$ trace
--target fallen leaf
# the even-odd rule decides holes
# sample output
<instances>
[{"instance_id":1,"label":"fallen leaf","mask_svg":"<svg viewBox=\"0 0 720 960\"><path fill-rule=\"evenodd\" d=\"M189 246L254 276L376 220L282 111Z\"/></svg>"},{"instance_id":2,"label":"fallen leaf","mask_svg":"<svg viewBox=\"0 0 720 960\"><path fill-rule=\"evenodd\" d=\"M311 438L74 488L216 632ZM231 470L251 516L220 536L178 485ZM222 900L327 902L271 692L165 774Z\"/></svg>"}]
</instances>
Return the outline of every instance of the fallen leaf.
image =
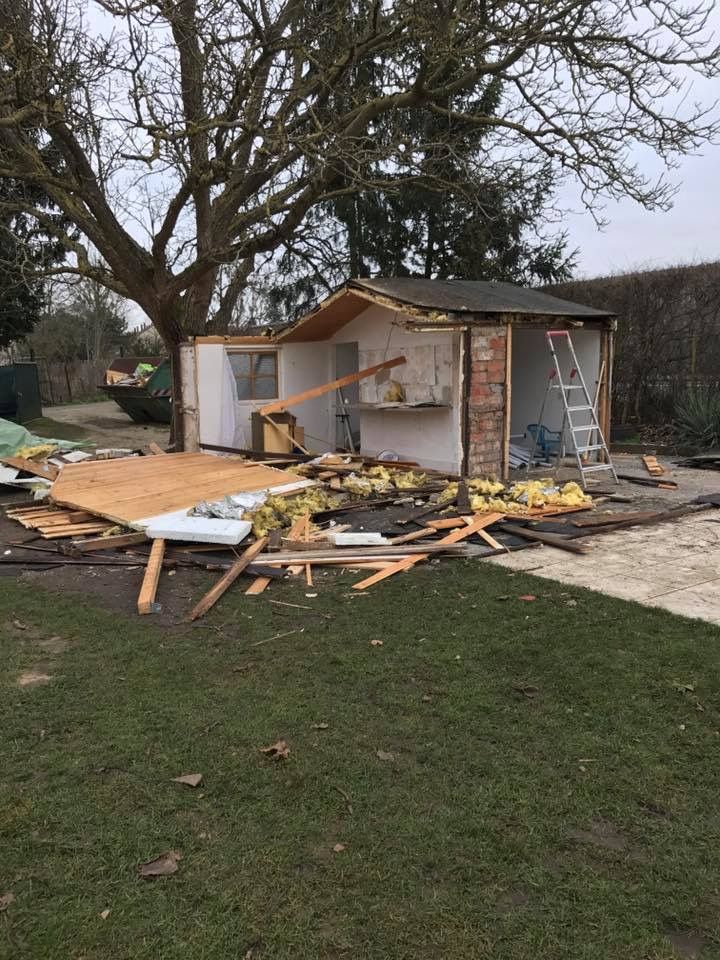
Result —
<instances>
[{"instance_id":1,"label":"fallen leaf","mask_svg":"<svg viewBox=\"0 0 720 960\"><path fill-rule=\"evenodd\" d=\"M322 722L318 723L312 724L312 728L318 730L326 730L329 728L329 724L325 722Z\"/></svg>"},{"instance_id":2,"label":"fallen leaf","mask_svg":"<svg viewBox=\"0 0 720 960\"><path fill-rule=\"evenodd\" d=\"M178 871L178 863L182 858L182 854L176 851L169 851L151 860L144 863L140 864L138 868L139 874L142 878L152 878L172 875Z\"/></svg>"},{"instance_id":3,"label":"fallen leaf","mask_svg":"<svg viewBox=\"0 0 720 960\"><path fill-rule=\"evenodd\" d=\"M100 912L99 917L104 920L106 920L112 911L108 908Z\"/></svg>"},{"instance_id":4,"label":"fallen leaf","mask_svg":"<svg viewBox=\"0 0 720 960\"><path fill-rule=\"evenodd\" d=\"M574 599L569 599L564 601L565 605L573 607L577 606L577 601Z\"/></svg>"},{"instance_id":5,"label":"fallen leaf","mask_svg":"<svg viewBox=\"0 0 720 960\"><path fill-rule=\"evenodd\" d=\"M381 646L383 645L383 641L378 639L374 639L369 642L373 646Z\"/></svg>"},{"instance_id":6,"label":"fallen leaf","mask_svg":"<svg viewBox=\"0 0 720 960\"><path fill-rule=\"evenodd\" d=\"M673 688L680 692L694 692L695 688L693 684L686 683L678 681L674 681L672 684Z\"/></svg>"},{"instance_id":7,"label":"fallen leaf","mask_svg":"<svg viewBox=\"0 0 720 960\"><path fill-rule=\"evenodd\" d=\"M203 780L203 774L199 773L194 774L186 774L172 779L172 781L180 784L189 786L194 788L199 786Z\"/></svg>"},{"instance_id":8,"label":"fallen leaf","mask_svg":"<svg viewBox=\"0 0 720 960\"><path fill-rule=\"evenodd\" d=\"M346 845L342 843L336 843L333 847L333 852L338 853L344 852L346 849Z\"/></svg>"},{"instance_id":9,"label":"fallen leaf","mask_svg":"<svg viewBox=\"0 0 720 960\"><path fill-rule=\"evenodd\" d=\"M13 619L12 624L16 629L21 630L28 630L27 625L18 619Z\"/></svg>"},{"instance_id":10,"label":"fallen leaf","mask_svg":"<svg viewBox=\"0 0 720 960\"><path fill-rule=\"evenodd\" d=\"M266 748L261 748L260 751L271 759L276 760L287 759L289 755L289 746L285 740L279 740L274 744Z\"/></svg>"},{"instance_id":11,"label":"fallen leaf","mask_svg":"<svg viewBox=\"0 0 720 960\"><path fill-rule=\"evenodd\" d=\"M536 596L528 594L526 595L522 595L518 597L519 600L527 602L531 602L536 600Z\"/></svg>"},{"instance_id":12,"label":"fallen leaf","mask_svg":"<svg viewBox=\"0 0 720 960\"><path fill-rule=\"evenodd\" d=\"M392 752L388 752L381 750L376 750L376 756L382 761L395 761L395 756Z\"/></svg>"},{"instance_id":13,"label":"fallen leaf","mask_svg":"<svg viewBox=\"0 0 720 960\"><path fill-rule=\"evenodd\" d=\"M0 897L0 913L6 911L10 904L12 904L16 900L15 896L12 892L8 892Z\"/></svg>"},{"instance_id":14,"label":"fallen leaf","mask_svg":"<svg viewBox=\"0 0 720 960\"><path fill-rule=\"evenodd\" d=\"M432 696L428 694L424 694L421 698L422 702L431 702L432 700Z\"/></svg>"},{"instance_id":15,"label":"fallen leaf","mask_svg":"<svg viewBox=\"0 0 720 960\"><path fill-rule=\"evenodd\" d=\"M531 684L517 683L513 685L513 689L522 694L529 699L536 697L539 692L539 688Z\"/></svg>"}]
</instances>

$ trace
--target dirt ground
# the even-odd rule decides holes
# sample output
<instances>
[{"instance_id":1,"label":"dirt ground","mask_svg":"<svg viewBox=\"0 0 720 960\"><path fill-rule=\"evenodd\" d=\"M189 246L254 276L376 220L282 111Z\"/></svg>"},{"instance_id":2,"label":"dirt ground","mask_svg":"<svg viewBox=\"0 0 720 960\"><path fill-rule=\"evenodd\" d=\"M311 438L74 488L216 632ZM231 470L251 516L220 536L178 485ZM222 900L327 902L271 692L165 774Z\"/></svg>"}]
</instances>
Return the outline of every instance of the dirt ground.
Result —
<instances>
[{"instance_id":1,"label":"dirt ground","mask_svg":"<svg viewBox=\"0 0 720 960\"><path fill-rule=\"evenodd\" d=\"M44 408L44 416L51 419L80 427L87 431L90 438L103 447L136 448L145 446L153 441L161 445L167 445L169 436L169 425L157 423L140 424L135 422L119 408L113 400L91 403L54 406Z\"/></svg>"}]
</instances>

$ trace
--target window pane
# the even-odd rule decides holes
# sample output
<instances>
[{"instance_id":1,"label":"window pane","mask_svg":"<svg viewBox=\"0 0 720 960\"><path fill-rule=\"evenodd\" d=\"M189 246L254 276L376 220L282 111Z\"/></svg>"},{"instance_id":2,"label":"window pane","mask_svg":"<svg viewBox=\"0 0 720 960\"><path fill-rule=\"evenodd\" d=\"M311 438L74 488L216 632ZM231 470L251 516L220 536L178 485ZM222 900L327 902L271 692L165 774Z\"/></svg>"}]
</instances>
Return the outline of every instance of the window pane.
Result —
<instances>
[{"instance_id":1,"label":"window pane","mask_svg":"<svg viewBox=\"0 0 720 960\"><path fill-rule=\"evenodd\" d=\"M236 382L236 389L237 399L240 401L252 400L252 391L250 378L236 377L235 384Z\"/></svg>"},{"instance_id":2,"label":"window pane","mask_svg":"<svg viewBox=\"0 0 720 960\"><path fill-rule=\"evenodd\" d=\"M263 354L254 354L253 370L255 377L275 377L275 353L265 353Z\"/></svg>"},{"instance_id":3,"label":"window pane","mask_svg":"<svg viewBox=\"0 0 720 960\"><path fill-rule=\"evenodd\" d=\"M276 381L275 377L260 377L255 379L255 399L274 399L277 395Z\"/></svg>"},{"instance_id":4,"label":"window pane","mask_svg":"<svg viewBox=\"0 0 720 960\"><path fill-rule=\"evenodd\" d=\"M229 359L234 374L236 378L241 376L248 377L250 373L250 355L241 353L228 353Z\"/></svg>"}]
</instances>

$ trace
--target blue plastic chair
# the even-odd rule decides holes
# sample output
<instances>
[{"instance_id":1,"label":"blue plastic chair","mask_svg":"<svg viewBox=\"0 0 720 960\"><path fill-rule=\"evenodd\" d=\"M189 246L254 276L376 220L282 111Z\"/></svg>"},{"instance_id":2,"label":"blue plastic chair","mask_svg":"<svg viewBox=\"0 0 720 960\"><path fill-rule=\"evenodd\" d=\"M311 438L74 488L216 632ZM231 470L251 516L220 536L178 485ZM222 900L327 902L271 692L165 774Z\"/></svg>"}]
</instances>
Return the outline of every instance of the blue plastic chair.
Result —
<instances>
[{"instance_id":1,"label":"blue plastic chair","mask_svg":"<svg viewBox=\"0 0 720 960\"><path fill-rule=\"evenodd\" d=\"M562 439L562 435L561 431L555 431L551 430L544 425L534 423L527 425L526 432L532 436L536 445L536 450L541 452L544 457L555 456L560 453Z\"/></svg>"}]
</instances>

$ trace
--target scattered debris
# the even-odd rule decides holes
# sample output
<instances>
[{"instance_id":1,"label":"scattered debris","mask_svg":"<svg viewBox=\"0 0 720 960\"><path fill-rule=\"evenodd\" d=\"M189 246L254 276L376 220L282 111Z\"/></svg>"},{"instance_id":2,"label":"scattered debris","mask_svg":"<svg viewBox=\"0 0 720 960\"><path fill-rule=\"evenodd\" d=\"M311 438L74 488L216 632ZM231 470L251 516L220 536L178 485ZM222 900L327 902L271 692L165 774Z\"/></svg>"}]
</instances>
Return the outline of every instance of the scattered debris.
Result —
<instances>
[{"instance_id":1,"label":"scattered debris","mask_svg":"<svg viewBox=\"0 0 720 960\"><path fill-rule=\"evenodd\" d=\"M333 789L339 793L344 800L346 804L347 811L349 815L353 815L353 808L352 804L351 799L347 793L343 789L336 785L333 785Z\"/></svg>"},{"instance_id":2,"label":"scattered debris","mask_svg":"<svg viewBox=\"0 0 720 960\"><path fill-rule=\"evenodd\" d=\"M326 722L320 722L312 724L312 729L319 730L326 730L329 728L329 724Z\"/></svg>"},{"instance_id":3,"label":"scattered debris","mask_svg":"<svg viewBox=\"0 0 720 960\"><path fill-rule=\"evenodd\" d=\"M381 750L377 750L376 755L380 761L395 761L395 754L391 752Z\"/></svg>"},{"instance_id":4,"label":"scattered debris","mask_svg":"<svg viewBox=\"0 0 720 960\"><path fill-rule=\"evenodd\" d=\"M108 908L105 909L99 913L99 917L103 920L107 920L111 912L112 911Z\"/></svg>"},{"instance_id":5,"label":"scattered debris","mask_svg":"<svg viewBox=\"0 0 720 960\"><path fill-rule=\"evenodd\" d=\"M171 850L158 856L157 857L138 866L138 871L141 878L148 879L159 877L169 876L176 873L179 869L178 864L182 857L180 852Z\"/></svg>"},{"instance_id":6,"label":"scattered debris","mask_svg":"<svg viewBox=\"0 0 720 960\"><path fill-rule=\"evenodd\" d=\"M336 843L332 849L334 853L340 853L344 852L347 848L346 844L340 843Z\"/></svg>"},{"instance_id":7,"label":"scattered debris","mask_svg":"<svg viewBox=\"0 0 720 960\"><path fill-rule=\"evenodd\" d=\"M6 911L10 905L16 901L16 897L11 891L0 896L0 913Z\"/></svg>"},{"instance_id":8,"label":"scattered debris","mask_svg":"<svg viewBox=\"0 0 720 960\"><path fill-rule=\"evenodd\" d=\"M666 471L659 463L656 457L651 455L642 455L642 460L648 472L653 476L662 476Z\"/></svg>"},{"instance_id":9,"label":"scattered debris","mask_svg":"<svg viewBox=\"0 0 720 960\"><path fill-rule=\"evenodd\" d=\"M539 694L539 689L537 686L527 683L519 682L513 684L513 689L524 696L528 699L533 699Z\"/></svg>"},{"instance_id":10,"label":"scattered debris","mask_svg":"<svg viewBox=\"0 0 720 960\"><path fill-rule=\"evenodd\" d=\"M199 786L203 781L203 774L199 773L193 774L186 774L172 779L173 782L195 788Z\"/></svg>"},{"instance_id":11,"label":"scattered debris","mask_svg":"<svg viewBox=\"0 0 720 960\"><path fill-rule=\"evenodd\" d=\"M537 600L536 596L529 594L525 594L527 595L520 595L518 598L519 600L527 602L531 602Z\"/></svg>"},{"instance_id":12,"label":"scattered debris","mask_svg":"<svg viewBox=\"0 0 720 960\"><path fill-rule=\"evenodd\" d=\"M379 639L372 639L370 642L371 645L375 647L382 646L384 643L384 641Z\"/></svg>"},{"instance_id":13,"label":"scattered debris","mask_svg":"<svg viewBox=\"0 0 720 960\"><path fill-rule=\"evenodd\" d=\"M18 619L14 619L12 622L13 627L19 630L24 631L28 629L27 625Z\"/></svg>"},{"instance_id":14,"label":"scattered debris","mask_svg":"<svg viewBox=\"0 0 720 960\"><path fill-rule=\"evenodd\" d=\"M281 458L259 451L213 453L166 453L159 449L85 453L42 443L11 451L26 462L10 469L21 481L37 479L49 491L48 502L9 506L6 515L52 546L12 543L12 555L0 556L0 564L39 569L76 565L138 568L138 613L159 613L158 593L163 590L163 572L173 577L183 566L219 570L219 579L203 598L195 601L188 618L193 622L209 612L239 577L250 577L242 591L253 597L265 592L275 581L302 576L310 589L305 598L318 598L318 569L362 573L351 587L354 596L416 566L455 557L488 557L518 550L551 546L578 555L588 553L590 537L620 529L675 520L700 510L720 508L720 497L712 495L670 509L598 513L591 497L575 482L560 484L548 478L504 482L488 476L460 477L407 462L374 460L355 454L285 455ZM677 488L666 472L662 476L620 474L634 484ZM308 605L272 599L271 603L332 618ZM265 405L263 417L283 412L288 398ZM260 645L292 635L288 630L256 642ZM631 499L608 492L614 503Z\"/></svg>"},{"instance_id":15,"label":"scattered debris","mask_svg":"<svg viewBox=\"0 0 720 960\"><path fill-rule=\"evenodd\" d=\"M52 675L39 671L31 670L22 673L17 680L17 685L21 687L34 686L41 685L49 682L53 679Z\"/></svg>"},{"instance_id":16,"label":"scattered debris","mask_svg":"<svg viewBox=\"0 0 720 960\"><path fill-rule=\"evenodd\" d=\"M270 760L281 760L288 759L290 750L289 751L289 746L285 740L280 740L268 747L260 749L260 752L267 756Z\"/></svg>"}]
</instances>

